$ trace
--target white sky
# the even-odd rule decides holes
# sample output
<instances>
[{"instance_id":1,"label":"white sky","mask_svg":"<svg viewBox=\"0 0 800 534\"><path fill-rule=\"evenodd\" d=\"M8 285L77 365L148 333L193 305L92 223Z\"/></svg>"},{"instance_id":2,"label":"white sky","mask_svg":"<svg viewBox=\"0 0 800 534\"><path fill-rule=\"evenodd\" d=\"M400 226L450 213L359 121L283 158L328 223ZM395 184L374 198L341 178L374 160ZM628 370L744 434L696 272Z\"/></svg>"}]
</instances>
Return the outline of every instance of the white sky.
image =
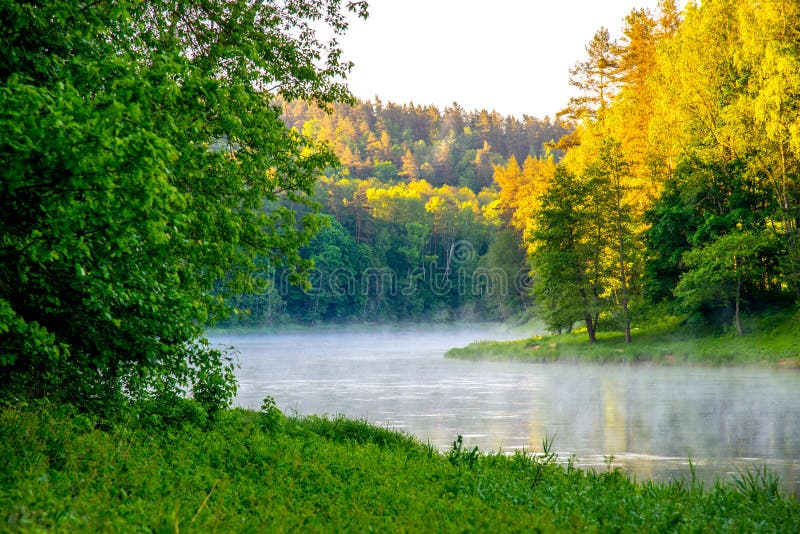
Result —
<instances>
[{"instance_id":1,"label":"white sky","mask_svg":"<svg viewBox=\"0 0 800 534\"><path fill-rule=\"evenodd\" d=\"M455 101L467 110L486 109L514 115L552 116L566 105L572 90L568 83L569 68L586 57L585 47L601 26L608 27L613 39L620 37L624 18L634 6L655 10L656 0L462 0L370 0L370 18L354 20L341 42L345 58L355 63L347 82L355 96L364 100L379 96L383 102L433 104L442 109Z\"/></svg>"}]
</instances>

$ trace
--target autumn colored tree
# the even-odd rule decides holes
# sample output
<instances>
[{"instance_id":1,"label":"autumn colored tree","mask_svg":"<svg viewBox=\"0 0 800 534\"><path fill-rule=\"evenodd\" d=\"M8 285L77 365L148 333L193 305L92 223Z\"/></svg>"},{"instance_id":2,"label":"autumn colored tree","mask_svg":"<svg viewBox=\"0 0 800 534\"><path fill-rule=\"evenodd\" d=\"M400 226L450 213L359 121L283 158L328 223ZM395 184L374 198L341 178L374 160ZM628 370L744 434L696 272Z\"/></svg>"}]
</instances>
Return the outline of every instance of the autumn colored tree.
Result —
<instances>
[{"instance_id":1,"label":"autumn colored tree","mask_svg":"<svg viewBox=\"0 0 800 534\"><path fill-rule=\"evenodd\" d=\"M418 179L420 176L420 170L415 156L410 149L407 149L402 159L402 166L399 174L405 181L412 181Z\"/></svg>"},{"instance_id":2,"label":"autumn colored tree","mask_svg":"<svg viewBox=\"0 0 800 534\"><path fill-rule=\"evenodd\" d=\"M318 106L284 102L284 119L287 125L315 139L329 144L352 177L363 179L375 177L385 180L385 172L377 166L390 163L402 173L404 164L408 173L402 179L424 179L433 185L465 185L477 192L492 185L493 166L504 163L512 155L521 163L529 156L545 157L547 143L564 135L571 128L563 122L526 116L521 119L484 110L468 112L456 104L441 111L433 106L387 104L377 101L357 101L354 105L336 104L329 107L330 114ZM561 155L554 153L555 160Z\"/></svg>"},{"instance_id":3,"label":"autumn colored tree","mask_svg":"<svg viewBox=\"0 0 800 534\"><path fill-rule=\"evenodd\" d=\"M742 130L751 132L747 137L750 142L748 163L763 180L763 186L771 191L773 197L774 219L779 222L775 228L786 248L786 254L782 259L784 274L800 300L800 173L800 109L797 105L800 93L800 6L792 2L770 2L763 5L736 4L742 47L734 59L737 70L749 75L744 97L735 106L735 113L741 118Z\"/></svg>"}]
</instances>

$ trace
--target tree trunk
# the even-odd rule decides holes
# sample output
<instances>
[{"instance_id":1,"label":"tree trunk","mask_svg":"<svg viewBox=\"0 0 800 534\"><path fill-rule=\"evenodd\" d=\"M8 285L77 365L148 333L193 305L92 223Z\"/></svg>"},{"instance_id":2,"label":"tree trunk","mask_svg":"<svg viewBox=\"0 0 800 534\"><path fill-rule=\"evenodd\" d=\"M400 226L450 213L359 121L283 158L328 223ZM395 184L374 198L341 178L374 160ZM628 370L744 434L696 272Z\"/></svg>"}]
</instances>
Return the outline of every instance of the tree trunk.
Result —
<instances>
[{"instance_id":1,"label":"tree trunk","mask_svg":"<svg viewBox=\"0 0 800 534\"><path fill-rule=\"evenodd\" d=\"M631 342L631 323L630 319L627 315L627 308L625 311L626 318L625 316L625 340L626 344L630 344Z\"/></svg>"},{"instance_id":2,"label":"tree trunk","mask_svg":"<svg viewBox=\"0 0 800 534\"><path fill-rule=\"evenodd\" d=\"M740 317L740 307L741 281L741 275L737 279L737 283L735 301L735 324L737 331L738 336L742 336L743 334Z\"/></svg>"},{"instance_id":3,"label":"tree trunk","mask_svg":"<svg viewBox=\"0 0 800 534\"><path fill-rule=\"evenodd\" d=\"M630 327L631 321L628 306L628 300L629 300L627 284L627 275L625 263L625 256L624 243L622 235L621 225L620 223L618 232L620 233L619 242L619 263L621 298L621 302L625 324L625 344L631 344L631 331Z\"/></svg>"},{"instance_id":4,"label":"tree trunk","mask_svg":"<svg viewBox=\"0 0 800 534\"><path fill-rule=\"evenodd\" d=\"M615 177L616 226L618 242L619 275L621 298L621 303L625 325L625 343L630 345L631 341L630 325L631 321L628 306L629 297L628 292L625 243L622 216L622 205L621 180L619 176Z\"/></svg>"},{"instance_id":5,"label":"tree trunk","mask_svg":"<svg viewBox=\"0 0 800 534\"><path fill-rule=\"evenodd\" d=\"M596 341L595 328L595 324L591 314L587 313L585 317L585 320L589 342L591 345Z\"/></svg>"}]
</instances>

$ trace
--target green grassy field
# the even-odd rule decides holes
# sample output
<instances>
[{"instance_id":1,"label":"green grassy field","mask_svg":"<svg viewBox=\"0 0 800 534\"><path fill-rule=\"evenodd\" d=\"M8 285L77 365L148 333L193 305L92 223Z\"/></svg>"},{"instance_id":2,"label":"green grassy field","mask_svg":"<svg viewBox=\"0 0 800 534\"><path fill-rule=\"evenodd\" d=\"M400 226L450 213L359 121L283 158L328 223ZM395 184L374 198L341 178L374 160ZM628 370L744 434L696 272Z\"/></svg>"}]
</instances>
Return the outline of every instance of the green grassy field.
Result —
<instances>
[{"instance_id":1,"label":"green grassy field","mask_svg":"<svg viewBox=\"0 0 800 534\"><path fill-rule=\"evenodd\" d=\"M456 532L617 531L800 532L800 502L780 493L777 482L766 472L750 472L730 481L705 487L688 479L670 483L634 483L621 471L591 472L556 463L552 455L487 455L455 445L449 453L440 453L412 438L358 421L318 418L287 419L271 405L260 411L226 410L211 418L190 400L139 410L115 421L99 420L63 405L5 406L0 410L0 457L0 532L32 532L46 530L69 532L312 532L375 531Z\"/></svg>"},{"instance_id":2,"label":"green grassy field","mask_svg":"<svg viewBox=\"0 0 800 534\"><path fill-rule=\"evenodd\" d=\"M575 331L568 334L539 336L507 342L482 341L448 351L446 357L466 359L506 359L538 361L573 360L628 363L639 362L655 362L663 364L685 363L718 365L731 364L761 364L800 368L800 315L794 311L748 318L745 324L746 335L739 337L733 332L714 333L704 329L694 329L683 324L681 318L673 317L657 321L646 327L632 330L632 344L626 345L622 332L598 332L596 344L588 344L585 331Z\"/></svg>"}]
</instances>

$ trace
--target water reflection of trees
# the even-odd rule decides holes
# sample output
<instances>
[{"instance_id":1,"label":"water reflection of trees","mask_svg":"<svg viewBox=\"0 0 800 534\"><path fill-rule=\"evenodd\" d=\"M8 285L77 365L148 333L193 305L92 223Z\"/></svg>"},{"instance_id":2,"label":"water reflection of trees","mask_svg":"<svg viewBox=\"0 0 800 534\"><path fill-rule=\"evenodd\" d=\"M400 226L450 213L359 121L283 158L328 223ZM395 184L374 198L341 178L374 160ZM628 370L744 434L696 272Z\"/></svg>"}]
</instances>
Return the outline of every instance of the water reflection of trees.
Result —
<instances>
[{"instance_id":1,"label":"water reflection of trees","mask_svg":"<svg viewBox=\"0 0 800 534\"><path fill-rule=\"evenodd\" d=\"M789 486L796 485L797 475L793 467L800 445L800 432L795 417L799 402L791 396L792 389L780 374L765 370L757 371L685 368L608 367L569 365L547 367L549 377L543 399L532 411L529 426L530 443L540 443L543 436L557 434L555 449L585 459L613 455L635 465L637 476L651 476L664 470L664 461L670 458L687 473L689 457L700 463L729 464L755 458L769 461Z\"/></svg>"}]
</instances>

